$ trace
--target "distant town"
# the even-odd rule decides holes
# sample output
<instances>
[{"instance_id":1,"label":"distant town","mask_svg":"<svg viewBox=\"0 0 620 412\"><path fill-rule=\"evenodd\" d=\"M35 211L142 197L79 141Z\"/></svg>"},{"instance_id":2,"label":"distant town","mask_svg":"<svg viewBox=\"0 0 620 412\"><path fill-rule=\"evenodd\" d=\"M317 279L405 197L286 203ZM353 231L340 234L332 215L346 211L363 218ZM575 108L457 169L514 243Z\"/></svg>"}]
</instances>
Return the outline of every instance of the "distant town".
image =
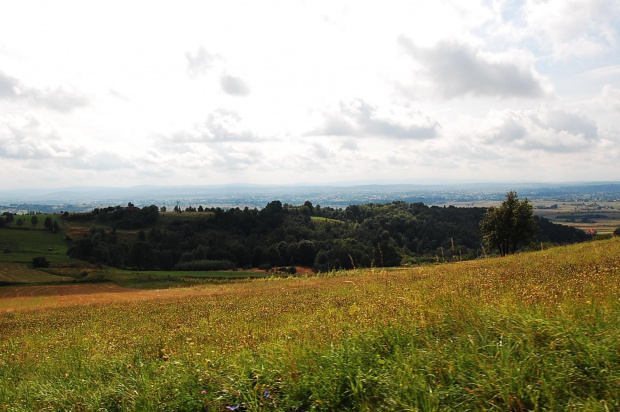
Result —
<instances>
[{"instance_id":1,"label":"distant town","mask_svg":"<svg viewBox=\"0 0 620 412\"><path fill-rule=\"evenodd\" d=\"M49 190L0 190L0 211L21 214L33 213L86 212L99 207L133 204L137 207L155 205L170 211L176 206L181 210L198 207L243 208L262 208L272 200L280 200L283 204L300 205L307 201L325 207L344 208L352 204L383 203L402 201L410 203L421 202L427 205L472 207L493 205L502 201L507 191L516 190L521 198L529 198L538 210L557 209L557 204L577 204L587 209L615 209L613 203L620 202L620 182L544 184L536 183L472 183L456 185L378 185L336 186L247 186L239 185L217 186L189 186L169 187L143 186L123 188L104 188L90 187Z\"/></svg>"}]
</instances>

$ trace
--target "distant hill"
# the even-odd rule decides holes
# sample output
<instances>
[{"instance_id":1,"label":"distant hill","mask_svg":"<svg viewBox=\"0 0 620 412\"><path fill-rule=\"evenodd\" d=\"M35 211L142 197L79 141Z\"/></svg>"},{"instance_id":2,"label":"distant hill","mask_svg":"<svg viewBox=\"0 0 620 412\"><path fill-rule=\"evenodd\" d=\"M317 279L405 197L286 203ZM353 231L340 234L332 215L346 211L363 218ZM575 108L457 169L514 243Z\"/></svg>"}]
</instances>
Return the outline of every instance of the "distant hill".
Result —
<instances>
[{"instance_id":1,"label":"distant hill","mask_svg":"<svg viewBox=\"0 0 620 412\"><path fill-rule=\"evenodd\" d=\"M498 201L503 199L505 192L516 189L522 197L528 197L532 200L541 199L562 199L568 196L596 197L601 200L620 200L620 182L609 182L537 183L508 183L497 182L424 185L420 184L316 185L284 185L280 186L240 184L235 185L173 186L93 187L78 187L0 190L0 209L21 206L26 210L36 205L61 206L70 211L89 210L95 207L126 204L131 202L138 206L175 206L178 201L182 207L202 205L212 207L263 207L272 200L278 199L284 203L299 205L307 200L322 206L345 207L352 204L374 203L385 203L394 201L423 202L430 205L454 202Z\"/></svg>"}]
</instances>

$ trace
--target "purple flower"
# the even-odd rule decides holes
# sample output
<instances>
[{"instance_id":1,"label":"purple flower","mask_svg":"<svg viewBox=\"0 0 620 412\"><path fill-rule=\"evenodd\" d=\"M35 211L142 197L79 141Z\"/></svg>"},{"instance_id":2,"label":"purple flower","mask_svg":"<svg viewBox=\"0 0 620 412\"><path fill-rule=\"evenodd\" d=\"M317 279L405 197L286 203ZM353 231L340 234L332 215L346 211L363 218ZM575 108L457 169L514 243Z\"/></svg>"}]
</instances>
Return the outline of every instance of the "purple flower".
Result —
<instances>
[{"instance_id":1,"label":"purple flower","mask_svg":"<svg viewBox=\"0 0 620 412\"><path fill-rule=\"evenodd\" d=\"M237 410L241 407L241 404L237 404L236 406L228 406L225 408L232 411Z\"/></svg>"},{"instance_id":2,"label":"purple flower","mask_svg":"<svg viewBox=\"0 0 620 412\"><path fill-rule=\"evenodd\" d=\"M270 398L271 395L270 394L268 390L265 390L263 394L263 397L266 398Z\"/></svg>"},{"instance_id":3,"label":"purple flower","mask_svg":"<svg viewBox=\"0 0 620 412\"><path fill-rule=\"evenodd\" d=\"M206 395L207 391L206 393L206 390L202 390L201 393L202 395Z\"/></svg>"}]
</instances>

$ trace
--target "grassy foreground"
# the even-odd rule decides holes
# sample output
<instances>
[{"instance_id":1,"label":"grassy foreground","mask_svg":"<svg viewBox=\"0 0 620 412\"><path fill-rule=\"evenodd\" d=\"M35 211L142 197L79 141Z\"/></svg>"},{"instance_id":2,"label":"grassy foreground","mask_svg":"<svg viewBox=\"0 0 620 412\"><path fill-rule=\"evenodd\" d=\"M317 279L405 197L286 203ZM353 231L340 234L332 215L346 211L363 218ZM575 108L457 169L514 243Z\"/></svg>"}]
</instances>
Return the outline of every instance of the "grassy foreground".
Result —
<instances>
[{"instance_id":1,"label":"grassy foreground","mask_svg":"<svg viewBox=\"0 0 620 412\"><path fill-rule=\"evenodd\" d=\"M215 288L212 295L131 303L99 305L0 314L0 410L467 410L620 410L620 238L503 258L389 271L366 270L337 273L319 277L255 280L227 285L199 285L200 290Z\"/></svg>"}]
</instances>

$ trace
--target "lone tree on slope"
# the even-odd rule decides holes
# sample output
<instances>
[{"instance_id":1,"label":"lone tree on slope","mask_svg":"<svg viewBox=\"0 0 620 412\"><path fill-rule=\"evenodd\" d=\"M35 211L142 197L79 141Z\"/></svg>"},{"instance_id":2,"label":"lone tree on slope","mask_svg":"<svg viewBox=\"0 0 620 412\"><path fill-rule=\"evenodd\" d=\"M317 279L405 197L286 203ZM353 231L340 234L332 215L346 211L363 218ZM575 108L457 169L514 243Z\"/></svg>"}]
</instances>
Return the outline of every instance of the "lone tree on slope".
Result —
<instances>
[{"instance_id":1,"label":"lone tree on slope","mask_svg":"<svg viewBox=\"0 0 620 412\"><path fill-rule=\"evenodd\" d=\"M531 242L535 237L538 231L538 227L533 215L533 207L527 198L523 201L519 201L516 191L511 191L506 194L505 199L499 207L489 207L480 225L484 240L492 247L499 249L500 255L503 256L515 252L519 246L525 246Z\"/></svg>"},{"instance_id":2,"label":"lone tree on slope","mask_svg":"<svg viewBox=\"0 0 620 412\"><path fill-rule=\"evenodd\" d=\"M44 227L48 230L52 230L52 227L53 223L51 217L50 218L49 216L45 218L44 223Z\"/></svg>"}]
</instances>

